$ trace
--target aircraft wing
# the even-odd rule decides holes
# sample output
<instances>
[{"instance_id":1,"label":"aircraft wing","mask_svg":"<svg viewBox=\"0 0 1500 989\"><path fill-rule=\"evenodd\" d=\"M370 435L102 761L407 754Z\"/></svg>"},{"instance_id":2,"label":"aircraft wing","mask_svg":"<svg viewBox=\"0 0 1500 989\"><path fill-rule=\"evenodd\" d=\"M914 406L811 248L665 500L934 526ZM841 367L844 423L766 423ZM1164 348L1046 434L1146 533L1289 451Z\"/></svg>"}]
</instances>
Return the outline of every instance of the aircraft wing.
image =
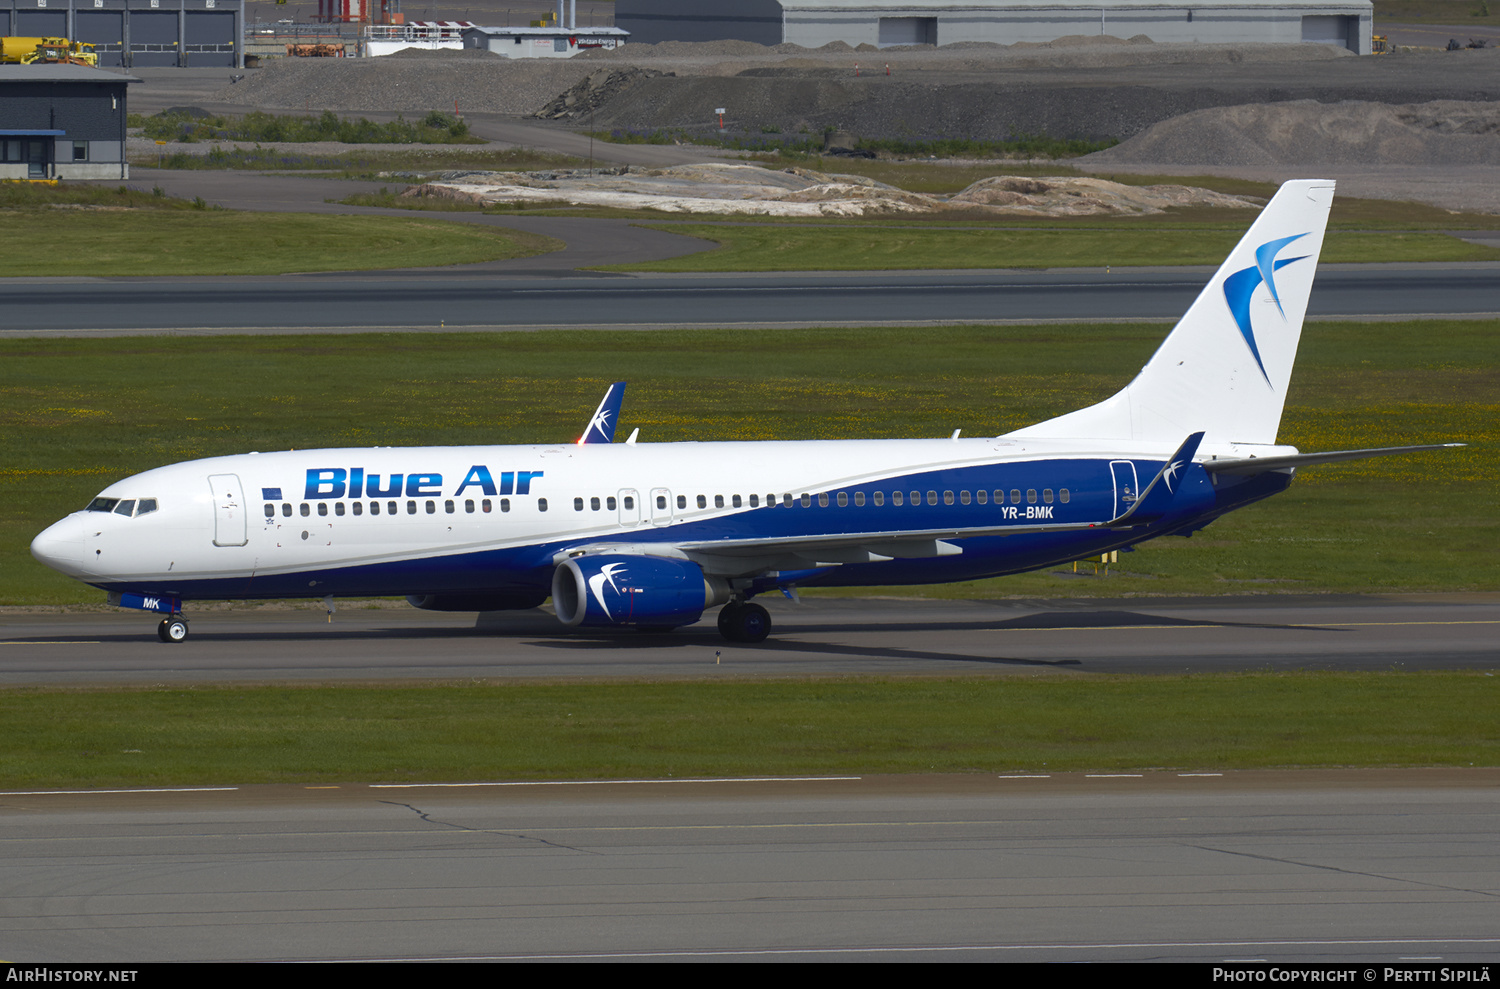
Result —
<instances>
[{"instance_id":1,"label":"aircraft wing","mask_svg":"<svg viewBox=\"0 0 1500 989\"><path fill-rule=\"evenodd\" d=\"M1447 443L1445 444L1423 445L1338 451L1283 456L1204 461L1201 466L1210 473L1222 473L1238 475L1253 475L1276 470L1358 459L1465 447L1466 443Z\"/></svg>"}]
</instances>

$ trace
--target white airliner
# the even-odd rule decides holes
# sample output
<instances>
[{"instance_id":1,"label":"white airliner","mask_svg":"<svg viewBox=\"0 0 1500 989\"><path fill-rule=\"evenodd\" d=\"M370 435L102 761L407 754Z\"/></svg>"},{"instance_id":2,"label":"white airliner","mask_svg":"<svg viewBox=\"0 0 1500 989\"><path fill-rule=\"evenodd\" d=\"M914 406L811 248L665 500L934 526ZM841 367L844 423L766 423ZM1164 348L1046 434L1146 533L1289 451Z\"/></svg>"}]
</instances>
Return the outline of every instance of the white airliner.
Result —
<instances>
[{"instance_id":1,"label":"white airliner","mask_svg":"<svg viewBox=\"0 0 1500 989\"><path fill-rule=\"evenodd\" d=\"M1335 187L1330 180L1284 184L1134 381L1099 404L995 438L642 444L612 442L624 384L613 385L581 441L568 445L329 449L224 456L165 466L113 483L88 505L38 534L30 548L40 562L107 591L112 604L165 614L157 632L164 642L187 638L183 602L196 600L404 595L418 608L465 611L535 608L551 597L558 620L571 626L664 629L693 623L717 605L719 630L731 642L760 642L771 629L768 613L750 598L774 590L960 581L1033 570L1201 528L1226 512L1285 490L1298 466L1437 447L1410 447L1303 454L1275 440Z\"/></svg>"}]
</instances>

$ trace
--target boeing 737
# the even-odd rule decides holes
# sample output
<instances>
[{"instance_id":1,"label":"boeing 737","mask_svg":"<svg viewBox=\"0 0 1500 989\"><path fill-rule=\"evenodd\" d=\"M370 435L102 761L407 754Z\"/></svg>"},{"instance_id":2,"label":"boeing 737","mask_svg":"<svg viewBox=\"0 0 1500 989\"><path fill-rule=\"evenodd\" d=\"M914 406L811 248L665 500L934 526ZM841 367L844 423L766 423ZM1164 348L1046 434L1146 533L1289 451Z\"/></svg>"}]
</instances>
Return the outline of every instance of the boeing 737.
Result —
<instances>
[{"instance_id":1,"label":"boeing 737","mask_svg":"<svg viewBox=\"0 0 1500 989\"><path fill-rule=\"evenodd\" d=\"M1280 189L1139 374L1119 393L1095 405L997 437L851 441L663 443L613 442L624 383L613 384L579 442L565 445L340 449L252 453L167 465L119 481L36 537L30 549L40 562L106 591L111 604L163 614L157 633L167 643L188 637L183 605L192 600L404 596L417 608L469 612L536 608L550 596L557 619L569 626L668 629L697 622L716 606L720 634L734 643L763 641L771 618L754 596L799 588L952 582L1024 572L1113 551L1169 534L1189 535L1228 512L1284 491L1302 465L1438 448L1426 446L1304 454L1275 440L1334 192L1332 181L1290 181Z\"/></svg>"}]
</instances>

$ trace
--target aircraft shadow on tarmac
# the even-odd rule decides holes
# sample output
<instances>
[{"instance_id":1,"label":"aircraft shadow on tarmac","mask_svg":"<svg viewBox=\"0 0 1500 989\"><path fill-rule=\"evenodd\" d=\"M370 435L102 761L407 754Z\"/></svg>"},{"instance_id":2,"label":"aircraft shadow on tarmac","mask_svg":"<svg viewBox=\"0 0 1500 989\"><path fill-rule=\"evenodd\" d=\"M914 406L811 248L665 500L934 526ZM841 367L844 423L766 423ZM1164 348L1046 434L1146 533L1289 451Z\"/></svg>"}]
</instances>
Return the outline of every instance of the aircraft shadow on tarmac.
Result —
<instances>
[{"instance_id":1,"label":"aircraft shadow on tarmac","mask_svg":"<svg viewBox=\"0 0 1500 989\"><path fill-rule=\"evenodd\" d=\"M928 621L865 623L827 619L815 623L797 622L783 617L778 632L764 643L748 648L770 660L786 656L917 661L1048 668L1082 667L1085 660L1074 658L1051 660L1012 655L979 655L969 652L829 641L809 641L808 636L855 632L924 633L930 643L944 634L1040 630L1080 630L1143 627L1174 627L1349 632L1346 628L1181 618L1122 611L1036 612L1002 620ZM269 629L213 627L206 621L184 645L171 647L193 653L195 645L387 640L398 641L481 638L528 640L527 645L579 654L613 652L679 652L685 650L746 649L724 641L709 621L668 632L645 632L628 629L569 629L544 612L523 613L503 612L481 616L474 626L437 626L355 627L311 622L299 630ZM144 641L148 636L135 630L88 635L89 641L116 644ZM42 644L79 641L76 633L69 635L25 636L10 641Z\"/></svg>"}]
</instances>

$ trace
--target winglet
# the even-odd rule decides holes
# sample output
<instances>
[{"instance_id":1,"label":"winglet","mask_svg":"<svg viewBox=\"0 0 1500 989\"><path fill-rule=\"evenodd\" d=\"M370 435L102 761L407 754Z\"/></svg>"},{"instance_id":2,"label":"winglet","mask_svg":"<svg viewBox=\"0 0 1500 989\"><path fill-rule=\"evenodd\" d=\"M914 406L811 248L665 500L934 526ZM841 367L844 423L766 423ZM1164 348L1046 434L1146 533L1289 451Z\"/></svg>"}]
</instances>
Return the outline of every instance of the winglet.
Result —
<instances>
[{"instance_id":1,"label":"winglet","mask_svg":"<svg viewBox=\"0 0 1500 989\"><path fill-rule=\"evenodd\" d=\"M1114 526L1125 524L1141 524L1161 518L1173 510L1174 504L1189 485L1189 470L1194 466L1193 459L1205 434L1201 431L1189 435L1173 455L1164 462L1162 467L1130 508L1108 524ZM1200 470L1199 480L1204 476Z\"/></svg>"},{"instance_id":2,"label":"winglet","mask_svg":"<svg viewBox=\"0 0 1500 989\"><path fill-rule=\"evenodd\" d=\"M577 444L612 443L623 398L626 382L622 381L611 384Z\"/></svg>"}]
</instances>

